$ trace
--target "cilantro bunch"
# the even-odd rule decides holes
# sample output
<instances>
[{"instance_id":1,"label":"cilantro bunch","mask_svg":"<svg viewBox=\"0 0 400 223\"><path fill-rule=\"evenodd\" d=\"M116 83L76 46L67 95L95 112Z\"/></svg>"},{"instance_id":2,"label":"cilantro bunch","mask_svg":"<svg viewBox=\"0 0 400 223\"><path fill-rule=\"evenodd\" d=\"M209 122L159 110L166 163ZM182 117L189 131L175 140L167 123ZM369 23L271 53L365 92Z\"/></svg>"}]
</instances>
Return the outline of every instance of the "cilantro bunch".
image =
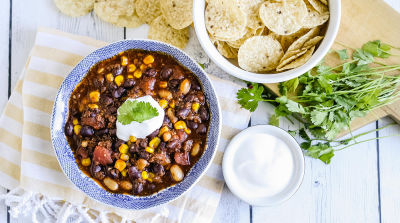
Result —
<instances>
[{"instance_id":1,"label":"cilantro bunch","mask_svg":"<svg viewBox=\"0 0 400 223\"><path fill-rule=\"evenodd\" d=\"M339 66L331 67L322 62L311 70L299 77L279 84L279 88L281 96L277 97L266 92L263 86L253 83L247 88L240 89L237 93L238 102L243 108L253 111L257 108L258 102L263 101L271 102L276 105L275 113L270 119L270 124L279 125L279 119L283 117L287 118L294 117L304 124L304 128L297 132L306 141L301 146L309 156L320 159L328 164L335 153L333 147L348 144L364 134L352 137L346 140L338 141L334 140L341 131L349 128L351 121L358 117L364 117L369 111L393 102L398 99L400 82L400 65L385 65L374 60L378 58L387 58L394 55L389 52L393 47L376 40L364 44L362 48L353 50L352 57L348 55L347 49L336 51L342 62ZM314 140L306 133L310 132Z\"/></svg>"}]
</instances>

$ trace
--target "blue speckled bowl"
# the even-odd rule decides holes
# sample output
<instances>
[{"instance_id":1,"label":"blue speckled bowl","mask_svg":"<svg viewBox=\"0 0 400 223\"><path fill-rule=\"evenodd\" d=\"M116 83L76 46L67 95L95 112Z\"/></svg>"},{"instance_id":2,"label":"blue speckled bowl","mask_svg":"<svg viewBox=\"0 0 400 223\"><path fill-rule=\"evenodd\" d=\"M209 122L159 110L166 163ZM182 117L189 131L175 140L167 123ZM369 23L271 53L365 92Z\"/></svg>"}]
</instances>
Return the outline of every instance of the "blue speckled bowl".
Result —
<instances>
[{"instance_id":1,"label":"blue speckled bowl","mask_svg":"<svg viewBox=\"0 0 400 223\"><path fill-rule=\"evenodd\" d=\"M51 135L52 143L61 167L68 178L82 191L90 197L106 204L121 208L130 209L145 209L169 202L177 198L193 186L205 172L211 163L216 151L221 127L221 113L216 94L210 80L207 75L199 65L185 53L177 48L161 42L149 40L125 40L119 42L113 43L97 50L85 57L71 72L62 83L57 95L53 109L51 127ZM68 115L68 105L70 97L75 87L84 77L92 66L98 62L106 59L128 49L139 49L163 52L172 56L184 66L191 70L199 79L203 86L204 92L210 108L211 116L208 137L207 147L199 161L194 166L187 175L182 182L170 187L150 196L139 197L135 196L111 193L105 190L89 177L84 174L79 168L76 162L72 151L66 139L64 132L64 128Z\"/></svg>"}]
</instances>

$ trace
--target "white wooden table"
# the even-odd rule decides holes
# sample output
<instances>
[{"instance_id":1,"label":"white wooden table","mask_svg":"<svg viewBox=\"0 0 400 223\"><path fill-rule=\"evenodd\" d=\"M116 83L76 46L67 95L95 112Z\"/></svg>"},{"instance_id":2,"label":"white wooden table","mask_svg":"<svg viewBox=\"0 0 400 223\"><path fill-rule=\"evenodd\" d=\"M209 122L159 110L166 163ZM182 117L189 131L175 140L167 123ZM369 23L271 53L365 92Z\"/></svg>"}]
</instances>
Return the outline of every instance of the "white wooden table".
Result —
<instances>
[{"instance_id":1,"label":"white wooden table","mask_svg":"<svg viewBox=\"0 0 400 223\"><path fill-rule=\"evenodd\" d=\"M213 222L341 222L383 222L388 223L400 222L400 137L393 137L362 144L336 154L331 164L326 165L317 160L306 158L306 170L304 180L300 189L290 200L279 206L273 207L253 207L243 202L230 193L229 189L225 186L218 210ZM77 19L67 17L60 14L50 0L0 0L0 111L2 111L9 95L14 86L34 41L35 32L38 26L43 26L55 28L65 31L88 36L105 41L114 41L132 37L132 30L114 27L101 21L93 14ZM263 104L252 116L250 125L267 123L267 117L273 113L273 107L267 104ZM0 222L30 222L30 218L14 219L10 217L4 204L0 203ZM377 136L400 134L400 126L394 126L365 137L370 138ZM392 122L388 117L370 124L356 132L371 130ZM384 0L389 4L400 12L400 0ZM227 77L222 71L216 69L208 71L218 76ZM290 126L284 123L281 127L293 129L297 126ZM5 188L0 188L0 193L6 193Z\"/></svg>"}]
</instances>

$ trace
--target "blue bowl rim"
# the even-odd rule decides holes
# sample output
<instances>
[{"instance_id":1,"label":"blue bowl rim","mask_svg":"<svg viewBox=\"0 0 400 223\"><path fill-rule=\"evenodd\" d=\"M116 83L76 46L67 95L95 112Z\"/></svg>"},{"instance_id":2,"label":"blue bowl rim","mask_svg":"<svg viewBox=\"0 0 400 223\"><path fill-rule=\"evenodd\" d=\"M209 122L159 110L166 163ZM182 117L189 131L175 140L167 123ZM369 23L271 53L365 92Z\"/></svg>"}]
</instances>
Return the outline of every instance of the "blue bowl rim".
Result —
<instances>
[{"instance_id":1,"label":"blue bowl rim","mask_svg":"<svg viewBox=\"0 0 400 223\"><path fill-rule=\"evenodd\" d=\"M72 70L63 81L57 93L53 107L50 127L52 144L62 170L70 182L92 199L111 206L126 209L140 210L158 206L177 199L192 188L206 172L215 156L218 146L222 123L221 110L212 81L198 63L183 51L169 44L154 40L142 39L129 39L111 43L94 51L82 59ZM61 120L62 124L58 130L54 127L58 124L56 118L60 110L57 106L61 103L63 109L68 114L69 99L76 86L86 75L89 69L95 64L128 49L139 49L165 53L171 56L180 64L190 70L196 75L203 86L204 92L211 111L210 120L210 125L207 138L207 146L201 157L184 178L184 180L178 183L149 196L137 196L111 193L104 189L95 181L80 170L77 164L73 153L66 139L64 132L65 123L68 115L63 116ZM124 43L133 44L149 44L161 47L164 50L170 49L173 52L167 52L160 50L149 50L148 47L132 47L124 48ZM106 52L106 57L102 57L94 61L88 61L88 58L97 57L103 50L112 50L113 46L119 49L114 53ZM78 82L72 86L67 85L69 81ZM63 148L57 147L61 141ZM88 65L84 65L85 62L92 62ZM67 98L67 104L63 99ZM82 71L78 70L87 67ZM64 94L65 90L69 94ZM180 60L186 60L184 63ZM67 158L66 162L63 158Z\"/></svg>"}]
</instances>

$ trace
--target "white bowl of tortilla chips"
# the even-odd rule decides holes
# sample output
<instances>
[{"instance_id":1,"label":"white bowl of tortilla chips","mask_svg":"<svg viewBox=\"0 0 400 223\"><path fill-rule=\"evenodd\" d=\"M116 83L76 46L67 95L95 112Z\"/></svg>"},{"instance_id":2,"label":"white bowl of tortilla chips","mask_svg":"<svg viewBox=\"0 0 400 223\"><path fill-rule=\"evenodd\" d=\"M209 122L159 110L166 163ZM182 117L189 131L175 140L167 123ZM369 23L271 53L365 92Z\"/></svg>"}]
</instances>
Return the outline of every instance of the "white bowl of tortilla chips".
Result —
<instances>
[{"instance_id":1,"label":"white bowl of tortilla chips","mask_svg":"<svg viewBox=\"0 0 400 223\"><path fill-rule=\"evenodd\" d=\"M193 4L193 17L195 30L200 43L207 54L218 66L231 75L244 80L261 83L274 83L286 81L301 75L316 66L328 52L336 37L340 25L341 9L341 0L214 0L196 0Z\"/></svg>"}]
</instances>

